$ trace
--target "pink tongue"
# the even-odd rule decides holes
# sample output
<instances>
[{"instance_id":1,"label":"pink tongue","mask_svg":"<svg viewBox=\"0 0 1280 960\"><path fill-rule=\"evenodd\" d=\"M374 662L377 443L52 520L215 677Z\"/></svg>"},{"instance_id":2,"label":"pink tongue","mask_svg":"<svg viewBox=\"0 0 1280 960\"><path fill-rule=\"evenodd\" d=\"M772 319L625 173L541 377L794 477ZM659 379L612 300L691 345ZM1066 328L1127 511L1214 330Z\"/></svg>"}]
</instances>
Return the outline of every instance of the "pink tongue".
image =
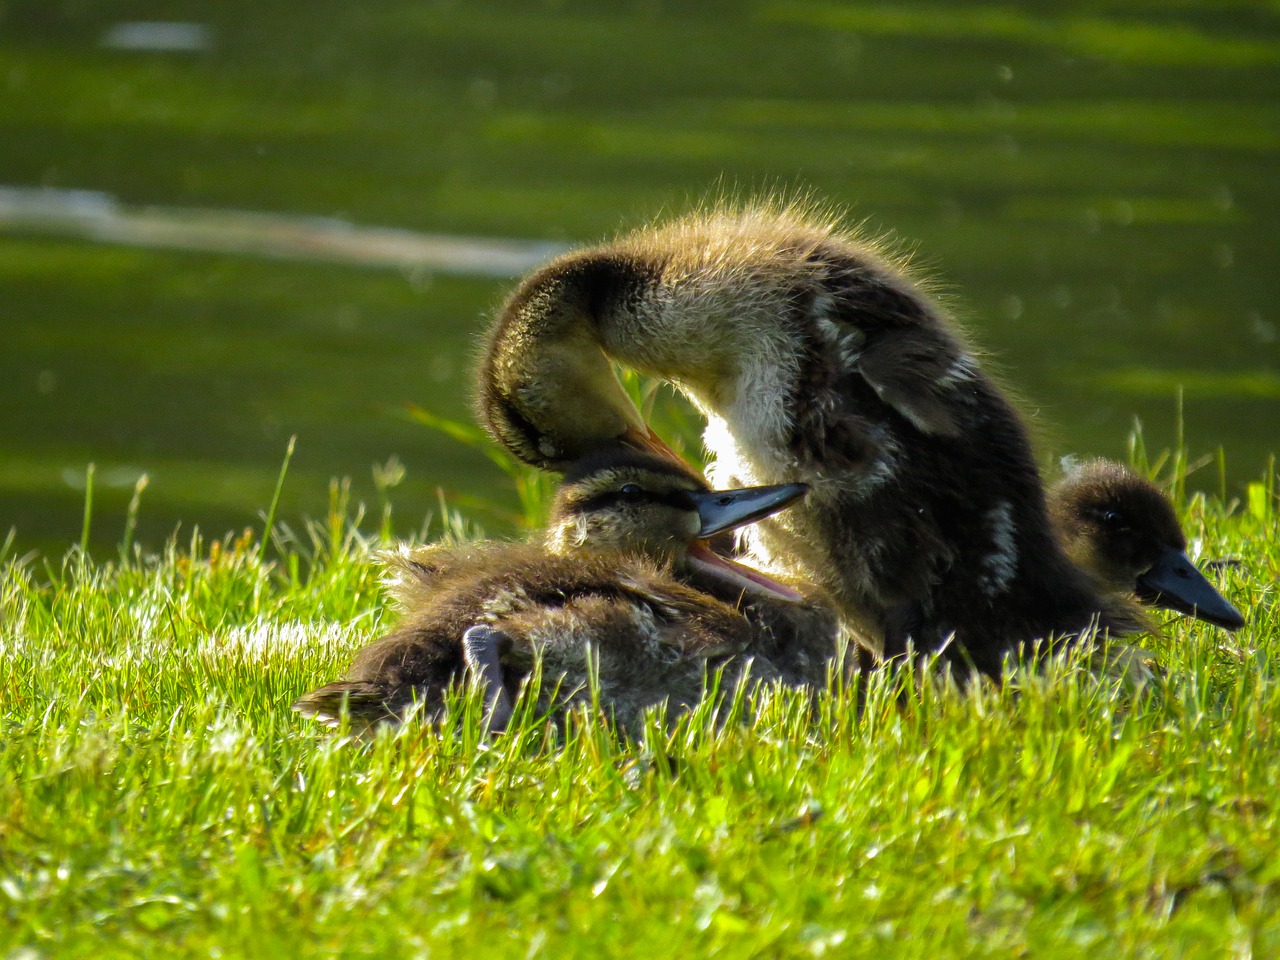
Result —
<instances>
[{"instance_id":1,"label":"pink tongue","mask_svg":"<svg viewBox=\"0 0 1280 960\"><path fill-rule=\"evenodd\" d=\"M804 602L804 595L774 580L757 570L715 554L701 542L691 544L688 553L689 560L699 569L718 580L735 588L791 602Z\"/></svg>"}]
</instances>

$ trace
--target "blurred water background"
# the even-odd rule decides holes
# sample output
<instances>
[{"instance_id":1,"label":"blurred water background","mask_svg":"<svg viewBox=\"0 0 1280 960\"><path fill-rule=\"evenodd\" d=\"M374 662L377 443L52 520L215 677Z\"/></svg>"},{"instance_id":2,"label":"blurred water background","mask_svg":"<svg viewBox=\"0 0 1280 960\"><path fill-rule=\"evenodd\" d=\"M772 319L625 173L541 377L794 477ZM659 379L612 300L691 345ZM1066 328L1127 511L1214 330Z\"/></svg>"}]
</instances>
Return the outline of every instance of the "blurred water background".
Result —
<instances>
[{"instance_id":1,"label":"blurred water background","mask_svg":"<svg viewBox=\"0 0 1280 960\"><path fill-rule=\"evenodd\" d=\"M476 334L519 272L564 245L595 240L721 189L810 188L913 251L1037 420L1046 465L1062 453L1122 456L1133 418L1142 418L1149 448L1173 443L1179 389L1192 456L1226 448L1228 494L1258 475L1280 437L1280 243L1280 3L1221 0L1059 0L1002 4L962 2L584 2L379 0L375 3L0 0L0 534L16 526L18 544L59 552L80 538L86 464L96 463L93 543L104 551L118 543L137 476L149 474L137 535L152 547L197 525L215 535L261 522L290 436L299 438L278 514L291 522L325 513L330 477L352 477L355 498L377 503L371 468L398 456L407 477L392 493L400 532L416 530L441 497L468 508L490 531L509 529L516 496L484 454L412 420L409 403L458 421L470 420L470 363ZM1210 465L1192 477L1216 492L1219 471Z\"/></svg>"}]
</instances>

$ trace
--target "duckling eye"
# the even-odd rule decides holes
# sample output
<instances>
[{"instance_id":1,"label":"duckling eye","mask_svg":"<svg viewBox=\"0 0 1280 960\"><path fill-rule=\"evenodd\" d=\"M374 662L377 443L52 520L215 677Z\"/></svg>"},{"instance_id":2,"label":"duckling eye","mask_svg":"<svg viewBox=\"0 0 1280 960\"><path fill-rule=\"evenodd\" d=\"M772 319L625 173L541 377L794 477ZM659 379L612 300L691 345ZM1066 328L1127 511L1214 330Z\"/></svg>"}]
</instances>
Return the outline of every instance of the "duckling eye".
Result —
<instances>
[{"instance_id":1,"label":"duckling eye","mask_svg":"<svg viewBox=\"0 0 1280 960\"><path fill-rule=\"evenodd\" d=\"M627 483L622 486L620 490L621 495L628 498L636 498L642 495L644 491L640 485L633 483Z\"/></svg>"},{"instance_id":2,"label":"duckling eye","mask_svg":"<svg viewBox=\"0 0 1280 960\"><path fill-rule=\"evenodd\" d=\"M1103 513L1102 518L1103 524L1108 527L1115 529L1121 528L1126 524L1123 516L1120 512L1113 510L1108 510Z\"/></svg>"}]
</instances>

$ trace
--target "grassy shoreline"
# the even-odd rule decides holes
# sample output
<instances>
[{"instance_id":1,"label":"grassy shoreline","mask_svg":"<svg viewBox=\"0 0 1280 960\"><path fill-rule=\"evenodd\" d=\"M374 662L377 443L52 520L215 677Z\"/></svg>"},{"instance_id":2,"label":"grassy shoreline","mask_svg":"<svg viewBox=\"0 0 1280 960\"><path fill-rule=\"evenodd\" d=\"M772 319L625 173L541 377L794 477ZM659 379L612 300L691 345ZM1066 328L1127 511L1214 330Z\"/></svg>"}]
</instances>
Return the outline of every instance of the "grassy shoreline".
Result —
<instances>
[{"instance_id":1,"label":"grassy shoreline","mask_svg":"<svg viewBox=\"0 0 1280 960\"><path fill-rule=\"evenodd\" d=\"M901 706L884 678L872 679L861 717L847 695L762 691L751 718L716 728L703 711L639 744L621 742L590 720L572 723L560 744L534 716L491 745L482 740L475 699L460 698L454 721L440 734L413 727L357 749L328 739L288 710L290 699L333 676L391 617L377 583L377 533L360 533L339 495L327 520L297 534L277 528L266 551L250 536L173 544L159 557L128 548L117 562L95 563L74 548L60 561L8 557L0 570L0 668L5 720L0 742L0 939L11 956L523 956L544 953L830 956L1273 956L1280 950L1280 633L1275 606L1280 537L1270 479L1241 505L1196 496L1183 505L1187 532L1204 557L1238 557L1223 586L1250 619L1237 636L1178 619L1148 643L1166 675L1139 694L1070 663L966 696L926 686Z\"/></svg>"}]
</instances>

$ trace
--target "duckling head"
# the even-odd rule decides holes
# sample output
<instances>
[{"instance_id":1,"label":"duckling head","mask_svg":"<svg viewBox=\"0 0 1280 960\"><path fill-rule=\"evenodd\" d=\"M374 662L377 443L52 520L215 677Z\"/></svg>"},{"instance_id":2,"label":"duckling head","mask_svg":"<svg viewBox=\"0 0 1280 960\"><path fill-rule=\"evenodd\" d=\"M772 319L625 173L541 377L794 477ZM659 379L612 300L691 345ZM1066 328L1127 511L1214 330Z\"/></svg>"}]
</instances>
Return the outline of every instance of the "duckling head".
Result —
<instances>
[{"instance_id":1,"label":"duckling head","mask_svg":"<svg viewBox=\"0 0 1280 960\"><path fill-rule=\"evenodd\" d=\"M739 407L768 443L784 444L790 423L789 397L800 388L799 368L807 351L852 357L864 335L848 330L827 343L821 331L798 329L791 316L805 303L829 300L819 281L826 261L816 252L829 242L832 227L810 220L804 207L763 202L700 212L562 256L524 278L497 315L482 347L477 388L480 417L493 437L525 462L558 471L603 443L620 440L636 448L674 457L651 433L615 375L613 363L675 383L705 415ZM874 271L881 285L897 282L870 252L859 247L859 265Z\"/></svg>"},{"instance_id":2,"label":"duckling head","mask_svg":"<svg viewBox=\"0 0 1280 960\"><path fill-rule=\"evenodd\" d=\"M651 430L622 387L601 346L597 326L604 305L626 294L622 288L641 281L622 265L570 255L534 274L516 291L489 332L479 369L478 400L480 416L491 435L527 464L560 471L600 447L618 442L682 462Z\"/></svg>"},{"instance_id":3,"label":"duckling head","mask_svg":"<svg viewBox=\"0 0 1280 960\"><path fill-rule=\"evenodd\" d=\"M709 539L776 513L802 496L809 488L802 482L728 490L711 490L690 468L667 457L614 444L580 459L569 468L554 504L544 543L550 553L579 556L583 551L618 552L641 556L677 571L695 571L731 588L794 602L805 599L800 593L749 567L722 556L710 548Z\"/></svg>"},{"instance_id":4,"label":"duckling head","mask_svg":"<svg viewBox=\"0 0 1280 960\"><path fill-rule=\"evenodd\" d=\"M1222 596L1188 558L1186 539L1170 501L1152 482L1116 463L1099 460L1077 466L1050 491L1050 507L1059 537L1073 561L1113 591L1135 594L1141 602L1179 612L1231 630L1239 629L1245 622L1239 610Z\"/></svg>"}]
</instances>

